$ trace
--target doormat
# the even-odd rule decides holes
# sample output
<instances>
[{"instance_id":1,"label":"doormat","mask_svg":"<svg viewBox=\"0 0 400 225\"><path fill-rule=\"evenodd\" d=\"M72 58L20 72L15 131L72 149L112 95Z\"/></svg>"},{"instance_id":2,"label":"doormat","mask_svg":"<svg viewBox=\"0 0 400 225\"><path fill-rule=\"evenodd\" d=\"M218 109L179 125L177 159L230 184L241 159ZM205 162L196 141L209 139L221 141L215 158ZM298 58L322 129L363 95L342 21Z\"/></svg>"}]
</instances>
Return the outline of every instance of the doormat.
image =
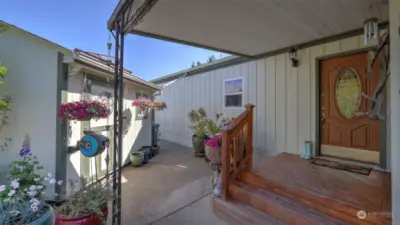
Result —
<instances>
[{"instance_id":1,"label":"doormat","mask_svg":"<svg viewBox=\"0 0 400 225\"><path fill-rule=\"evenodd\" d=\"M318 158L310 160L312 164L314 164L320 166L328 167L330 168L342 170L354 173L356 173L364 175L369 175L372 169L360 166L357 166L339 162L331 161L324 159L319 159Z\"/></svg>"}]
</instances>

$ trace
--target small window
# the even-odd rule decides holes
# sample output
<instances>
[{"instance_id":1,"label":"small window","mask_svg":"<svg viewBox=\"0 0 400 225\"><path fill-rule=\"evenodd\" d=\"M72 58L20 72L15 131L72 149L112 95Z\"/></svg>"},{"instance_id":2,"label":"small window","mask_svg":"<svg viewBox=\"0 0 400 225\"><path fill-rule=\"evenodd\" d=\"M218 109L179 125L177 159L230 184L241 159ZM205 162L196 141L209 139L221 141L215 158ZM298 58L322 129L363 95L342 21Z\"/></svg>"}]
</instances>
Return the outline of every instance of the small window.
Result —
<instances>
[{"instance_id":1,"label":"small window","mask_svg":"<svg viewBox=\"0 0 400 225\"><path fill-rule=\"evenodd\" d=\"M243 78L233 78L235 79L224 80L223 88L224 106L226 108L239 108L243 106Z\"/></svg>"}]
</instances>

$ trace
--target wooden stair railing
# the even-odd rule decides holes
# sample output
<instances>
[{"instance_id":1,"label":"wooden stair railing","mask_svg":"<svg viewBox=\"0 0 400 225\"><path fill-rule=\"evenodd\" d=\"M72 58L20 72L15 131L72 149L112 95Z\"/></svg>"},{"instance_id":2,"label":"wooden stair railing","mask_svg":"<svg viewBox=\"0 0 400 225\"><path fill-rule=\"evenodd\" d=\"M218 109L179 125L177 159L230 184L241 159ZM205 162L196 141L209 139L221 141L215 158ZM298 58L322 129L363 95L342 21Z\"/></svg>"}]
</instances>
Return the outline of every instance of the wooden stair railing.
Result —
<instances>
[{"instance_id":1,"label":"wooden stair railing","mask_svg":"<svg viewBox=\"0 0 400 225\"><path fill-rule=\"evenodd\" d=\"M246 111L225 126L220 130L222 137L222 146L221 161L222 165L221 172L221 186L222 194L221 198L225 201L229 199L229 184L234 180L236 175L242 170L251 170L252 166L252 158L253 152L252 139L253 133L253 110L255 106L249 103L246 107Z\"/></svg>"}]
</instances>

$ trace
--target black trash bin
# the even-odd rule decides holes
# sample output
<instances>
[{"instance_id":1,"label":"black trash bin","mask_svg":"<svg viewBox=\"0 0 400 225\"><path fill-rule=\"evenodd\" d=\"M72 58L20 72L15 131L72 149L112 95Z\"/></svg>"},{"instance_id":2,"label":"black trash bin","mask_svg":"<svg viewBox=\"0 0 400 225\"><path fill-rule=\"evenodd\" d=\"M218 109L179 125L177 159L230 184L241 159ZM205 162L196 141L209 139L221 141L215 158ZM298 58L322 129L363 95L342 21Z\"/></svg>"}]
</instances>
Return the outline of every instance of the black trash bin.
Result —
<instances>
[{"instance_id":1,"label":"black trash bin","mask_svg":"<svg viewBox=\"0 0 400 225\"><path fill-rule=\"evenodd\" d=\"M158 124L154 124L156 123L152 124L152 146L158 146L158 137L159 129L160 125Z\"/></svg>"}]
</instances>

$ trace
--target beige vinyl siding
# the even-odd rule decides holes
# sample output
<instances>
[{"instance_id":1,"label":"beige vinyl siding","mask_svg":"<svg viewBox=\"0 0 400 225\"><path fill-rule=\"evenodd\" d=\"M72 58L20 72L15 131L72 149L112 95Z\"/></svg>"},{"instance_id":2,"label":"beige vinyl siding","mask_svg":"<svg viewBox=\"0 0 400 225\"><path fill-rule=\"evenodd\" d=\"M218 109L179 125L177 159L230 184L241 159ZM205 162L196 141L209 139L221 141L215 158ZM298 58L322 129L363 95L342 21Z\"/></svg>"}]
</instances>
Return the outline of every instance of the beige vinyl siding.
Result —
<instances>
[{"instance_id":1,"label":"beige vinyl siding","mask_svg":"<svg viewBox=\"0 0 400 225\"><path fill-rule=\"evenodd\" d=\"M316 83L317 79L316 58L363 48L363 37L360 35L299 50L298 55L299 64L298 68L292 67L292 63L287 53L260 59L199 74L178 79L164 88L160 97L169 106L165 111L156 113L156 122L161 123L162 138L185 145L191 146L191 138L192 132L188 128L187 113L192 109L204 108L211 118L215 118L216 113L224 113L224 116L235 116L243 112L244 108L237 110L223 108L223 100L222 85L224 79L242 77L244 81L244 89L243 104L251 103L255 104L254 143L257 150L272 153L287 152L297 154L301 154L303 150L305 141L310 140L315 144L317 118L316 117Z\"/></svg>"}]
</instances>

